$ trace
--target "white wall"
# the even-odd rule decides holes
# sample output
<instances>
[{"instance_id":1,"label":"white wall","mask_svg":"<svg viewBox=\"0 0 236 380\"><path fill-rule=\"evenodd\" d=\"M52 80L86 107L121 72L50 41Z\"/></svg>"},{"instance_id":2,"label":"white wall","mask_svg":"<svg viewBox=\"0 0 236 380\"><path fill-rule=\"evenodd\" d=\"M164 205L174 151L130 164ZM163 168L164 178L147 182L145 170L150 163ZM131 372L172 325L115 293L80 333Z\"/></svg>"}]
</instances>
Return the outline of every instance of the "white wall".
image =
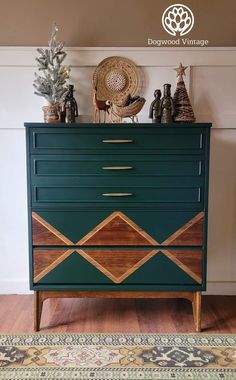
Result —
<instances>
[{"instance_id":1,"label":"white wall","mask_svg":"<svg viewBox=\"0 0 236 380\"><path fill-rule=\"evenodd\" d=\"M104 58L115 55L128 57L141 67L145 76L144 96L148 100L140 116L140 121L147 121L148 110L155 88L162 88L164 83L171 83L174 91L176 81L174 68L181 62L189 67L185 81L190 93L192 102L198 121L212 121L214 125L212 132L210 177L209 226L208 294L236 294L236 169L236 98L235 94L236 84L236 48L106 48L68 48L67 62L72 65L71 80L75 85L80 114L92 115L92 93L91 84L94 68ZM32 82L34 77L36 48L0 48L0 76L1 80L0 103L0 208L1 220L0 247L0 293L23 293L28 291L27 212L26 189L25 134L23 123L27 121L42 121L42 99L33 94Z\"/></svg>"}]
</instances>

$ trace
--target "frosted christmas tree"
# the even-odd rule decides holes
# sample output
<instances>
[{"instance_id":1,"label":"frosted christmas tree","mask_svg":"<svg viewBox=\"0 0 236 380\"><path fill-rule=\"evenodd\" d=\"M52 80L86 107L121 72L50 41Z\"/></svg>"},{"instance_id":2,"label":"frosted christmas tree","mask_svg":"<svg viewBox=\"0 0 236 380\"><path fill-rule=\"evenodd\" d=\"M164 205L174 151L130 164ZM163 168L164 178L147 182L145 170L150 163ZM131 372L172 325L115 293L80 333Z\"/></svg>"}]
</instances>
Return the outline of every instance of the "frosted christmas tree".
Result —
<instances>
[{"instance_id":1,"label":"frosted christmas tree","mask_svg":"<svg viewBox=\"0 0 236 380\"><path fill-rule=\"evenodd\" d=\"M179 66L180 67L173 69L177 71L177 86L173 97L175 109L175 114L174 121L179 122L194 122L195 118L193 110L190 101L185 85L183 78L185 74L185 69L186 71L187 67L188 66L184 67L181 62Z\"/></svg>"},{"instance_id":2,"label":"frosted christmas tree","mask_svg":"<svg viewBox=\"0 0 236 380\"><path fill-rule=\"evenodd\" d=\"M35 74L35 79L33 85L35 89L35 94L43 97L52 105L63 102L66 96L68 91L67 80L69 77L69 73L70 69L69 66L61 65L67 55L63 50L63 43L58 43L56 40L56 34L58 29L55 23L53 23L51 38L49 42L49 49L38 48L37 51L39 53L39 57L36 60L38 65L38 69L42 75Z\"/></svg>"}]
</instances>

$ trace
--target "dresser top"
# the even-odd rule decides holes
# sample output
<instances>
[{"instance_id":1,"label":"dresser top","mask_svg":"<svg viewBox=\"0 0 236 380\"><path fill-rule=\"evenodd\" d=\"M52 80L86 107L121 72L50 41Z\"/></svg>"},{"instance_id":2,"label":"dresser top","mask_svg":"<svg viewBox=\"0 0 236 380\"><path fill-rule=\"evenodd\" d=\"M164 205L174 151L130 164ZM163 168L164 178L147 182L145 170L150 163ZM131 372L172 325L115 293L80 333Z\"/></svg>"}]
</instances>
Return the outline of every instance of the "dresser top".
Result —
<instances>
[{"instance_id":1,"label":"dresser top","mask_svg":"<svg viewBox=\"0 0 236 380\"><path fill-rule=\"evenodd\" d=\"M39 128L37 127L44 128L100 128L119 128L123 127L127 128L144 128L142 127L149 128L191 128L211 128L212 123L208 122L204 123L172 123L164 124L142 123L124 123L120 124L112 123L73 123L69 124L65 123L49 123L31 122L27 122L23 124L27 128L32 127Z\"/></svg>"}]
</instances>

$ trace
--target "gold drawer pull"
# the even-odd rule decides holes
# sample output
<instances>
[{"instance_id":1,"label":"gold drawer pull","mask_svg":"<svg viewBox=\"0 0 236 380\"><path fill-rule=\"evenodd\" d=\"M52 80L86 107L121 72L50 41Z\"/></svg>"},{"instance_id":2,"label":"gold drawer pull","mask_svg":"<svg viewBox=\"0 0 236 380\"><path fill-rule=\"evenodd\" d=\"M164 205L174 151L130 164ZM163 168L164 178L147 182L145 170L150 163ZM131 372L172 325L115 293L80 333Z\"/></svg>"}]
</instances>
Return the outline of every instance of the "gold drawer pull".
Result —
<instances>
[{"instance_id":1,"label":"gold drawer pull","mask_svg":"<svg viewBox=\"0 0 236 380\"><path fill-rule=\"evenodd\" d=\"M103 193L102 195L106 197L122 197L131 196L134 194L130 193Z\"/></svg>"},{"instance_id":2,"label":"gold drawer pull","mask_svg":"<svg viewBox=\"0 0 236 380\"><path fill-rule=\"evenodd\" d=\"M109 166L111 167L107 166L109 167L102 167L103 170L129 170L134 168L131 166Z\"/></svg>"},{"instance_id":3,"label":"gold drawer pull","mask_svg":"<svg viewBox=\"0 0 236 380\"><path fill-rule=\"evenodd\" d=\"M125 140L102 140L103 143L131 143L134 141L132 140L129 139Z\"/></svg>"}]
</instances>

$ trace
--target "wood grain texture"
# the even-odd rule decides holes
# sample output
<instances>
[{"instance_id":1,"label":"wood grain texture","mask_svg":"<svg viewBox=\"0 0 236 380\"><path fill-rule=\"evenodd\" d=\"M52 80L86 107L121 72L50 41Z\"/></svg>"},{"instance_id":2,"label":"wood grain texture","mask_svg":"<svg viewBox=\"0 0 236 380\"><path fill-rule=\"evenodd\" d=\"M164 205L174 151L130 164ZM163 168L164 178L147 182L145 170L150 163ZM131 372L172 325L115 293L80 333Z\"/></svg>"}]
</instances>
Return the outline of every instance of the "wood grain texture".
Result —
<instances>
[{"instance_id":1,"label":"wood grain texture","mask_svg":"<svg viewBox=\"0 0 236 380\"><path fill-rule=\"evenodd\" d=\"M201 331L201 292L156 292L126 291L118 291L114 292L108 291L92 291L88 292L80 291L35 291L34 294L34 327L35 331L39 331L40 326L43 303L46 300L50 298L73 298L77 297L96 298L114 298L114 293L116 298L183 298L188 300L192 303L194 322L196 331L199 332Z\"/></svg>"},{"instance_id":2,"label":"wood grain texture","mask_svg":"<svg viewBox=\"0 0 236 380\"><path fill-rule=\"evenodd\" d=\"M41 333L162 333L191 333L193 330L193 322L190 302L183 299L148 299L80 298L56 298L46 300L44 303L40 329ZM23 333L27 333L31 334L33 331L33 295L0 295L0 333L6 334ZM236 333L236 296L210 296L202 295L202 331L205 333Z\"/></svg>"},{"instance_id":3,"label":"wood grain texture","mask_svg":"<svg viewBox=\"0 0 236 380\"><path fill-rule=\"evenodd\" d=\"M42 312L43 302L42 297L42 293L40 292L35 291L34 294L34 329L35 331L39 331L40 327L40 324Z\"/></svg>"},{"instance_id":4,"label":"wood grain texture","mask_svg":"<svg viewBox=\"0 0 236 380\"><path fill-rule=\"evenodd\" d=\"M196 245L197 246L201 246L203 243L203 230L204 212L201 212L198 214L192 219L174 233L165 240L162 244L165 245L184 246L188 245L192 246Z\"/></svg>"},{"instance_id":5,"label":"wood grain texture","mask_svg":"<svg viewBox=\"0 0 236 380\"><path fill-rule=\"evenodd\" d=\"M170 259L179 267L183 270L191 277L197 281L200 285L202 282L202 251L200 250L162 250L163 253Z\"/></svg>"},{"instance_id":6,"label":"wood grain texture","mask_svg":"<svg viewBox=\"0 0 236 380\"><path fill-rule=\"evenodd\" d=\"M107 291L101 290L103 291L40 291L42 301L43 301L49 298L138 298L136 299L143 298L183 298L188 300L192 302L194 298L194 292L165 292L159 291L157 292L151 291Z\"/></svg>"},{"instance_id":7,"label":"wood grain texture","mask_svg":"<svg viewBox=\"0 0 236 380\"><path fill-rule=\"evenodd\" d=\"M45 220L36 213L32 211L32 229L33 241L33 245L73 245L74 243L70 241L67 237L62 234L51 225Z\"/></svg>"},{"instance_id":8,"label":"wood grain texture","mask_svg":"<svg viewBox=\"0 0 236 380\"><path fill-rule=\"evenodd\" d=\"M131 274L133 273L158 252L158 250L142 249L102 249L92 249L88 250L84 249L82 250L77 250L77 252L98 269L103 273L115 283L120 283Z\"/></svg>"},{"instance_id":9,"label":"wood grain texture","mask_svg":"<svg viewBox=\"0 0 236 380\"><path fill-rule=\"evenodd\" d=\"M114 212L99 224L76 244L79 245L140 245L138 246L147 245L156 245L159 243L150 236L131 220L127 216L121 212Z\"/></svg>"},{"instance_id":10,"label":"wood grain texture","mask_svg":"<svg viewBox=\"0 0 236 380\"><path fill-rule=\"evenodd\" d=\"M197 332L201 332L201 292L195 292L194 295L192 303L193 313L195 328Z\"/></svg>"},{"instance_id":11,"label":"wood grain texture","mask_svg":"<svg viewBox=\"0 0 236 380\"><path fill-rule=\"evenodd\" d=\"M73 250L38 250L34 249L33 251L34 269L34 282L36 283L57 266L75 251Z\"/></svg>"}]
</instances>

